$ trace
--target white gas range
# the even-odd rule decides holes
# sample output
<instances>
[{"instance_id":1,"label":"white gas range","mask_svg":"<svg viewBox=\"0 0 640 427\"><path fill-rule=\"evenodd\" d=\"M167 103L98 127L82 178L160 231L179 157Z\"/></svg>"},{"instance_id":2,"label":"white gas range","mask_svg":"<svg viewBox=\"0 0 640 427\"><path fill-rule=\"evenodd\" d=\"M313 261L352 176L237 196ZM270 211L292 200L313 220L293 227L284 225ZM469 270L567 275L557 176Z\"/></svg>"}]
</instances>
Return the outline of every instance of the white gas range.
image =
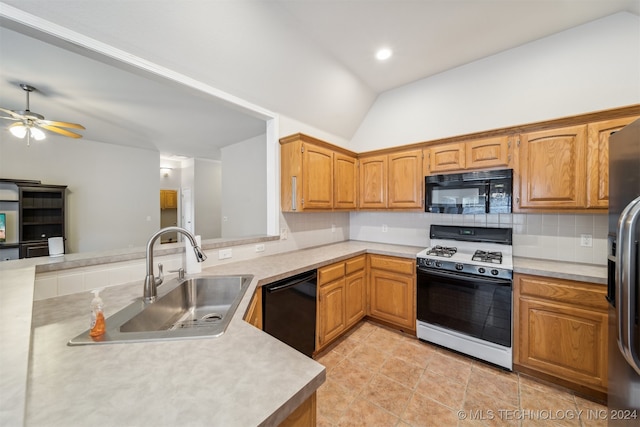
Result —
<instances>
[{"instance_id":1,"label":"white gas range","mask_svg":"<svg viewBox=\"0 0 640 427\"><path fill-rule=\"evenodd\" d=\"M430 230L431 246L417 254L417 332L418 338L455 350L508 369L512 369L512 277L513 273L512 252L512 230L508 228L498 228L432 225Z\"/></svg>"}]
</instances>

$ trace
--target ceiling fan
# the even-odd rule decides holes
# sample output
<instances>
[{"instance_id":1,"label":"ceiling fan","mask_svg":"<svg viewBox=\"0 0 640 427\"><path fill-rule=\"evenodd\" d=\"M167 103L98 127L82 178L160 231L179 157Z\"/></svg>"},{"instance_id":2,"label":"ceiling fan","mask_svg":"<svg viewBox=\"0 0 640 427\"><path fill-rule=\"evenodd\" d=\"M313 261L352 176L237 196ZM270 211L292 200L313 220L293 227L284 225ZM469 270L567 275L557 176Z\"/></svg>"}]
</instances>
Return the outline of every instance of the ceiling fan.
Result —
<instances>
[{"instance_id":1,"label":"ceiling fan","mask_svg":"<svg viewBox=\"0 0 640 427\"><path fill-rule=\"evenodd\" d=\"M29 93L36 90L33 86L22 83L18 85L26 92L26 110L11 110L0 107L0 112L9 116L0 116L0 119L12 120L16 122L8 126L9 131L15 136L19 138L23 138L27 135L27 145L30 145L30 139L43 140L46 136L42 129L57 133L64 136L81 139L82 135L62 128L85 129L82 125L73 123L57 121L45 120L44 116L29 110Z\"/></svg>"}]
</instances>

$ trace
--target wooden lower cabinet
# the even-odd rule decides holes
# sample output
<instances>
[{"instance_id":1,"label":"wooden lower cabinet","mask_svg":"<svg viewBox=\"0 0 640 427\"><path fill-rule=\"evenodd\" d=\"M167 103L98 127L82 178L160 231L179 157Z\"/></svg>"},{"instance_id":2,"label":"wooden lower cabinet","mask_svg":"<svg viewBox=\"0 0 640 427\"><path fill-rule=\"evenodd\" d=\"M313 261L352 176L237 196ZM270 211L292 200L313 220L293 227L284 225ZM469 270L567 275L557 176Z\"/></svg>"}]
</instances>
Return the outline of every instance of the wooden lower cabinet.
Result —
<instances>
[{"instance_id":1,"label":"wooden lower cabinet","mask_svg":"<svg viewBox=\"0 0 640 427\"><path fill-rule=\"evenodd\" d=\"M553 381L598 398L606 396L607 382L608 309L606 299L606 286L602 285L529 275L518 274L514 276L514 361L515 369Z\"/></svg>"},{"instance_id":2,"label":"wooden lower cabinet","mask_svg":"<svg viewBox=\"0 0 640 427\"><path fill-rule=\"evenodd\" d=\"M316 398L316 394L315 392L304 402L279 425L279 427L316 427L316 413L317 409Z\"/></svg>"},{"instance_id":3,"label":"wooden lower cabinet","mask_svg":"<svg viewBox=\"0 0 640 427\"><path fill-rule=\"evenodd\" d=\"M368 297L369 301L367 314L371 317L397 327L406 332L415 333L416 323L416 290L415 259L401 258L370 254L369 259L369 266Z\"/></svg>"},{"instance_id":4,"label":"wooden lower cabinet","mask_svg":"<svg viewBox=\"0 0 640 427\"><path fill-rule=\"evenodd\" d=\"M350 274L345 277L345 295L346 301L345 305L346 323L346 327L349 328L359 322L366 314L366 276L364 268L363 270Z\"/></svg>"},{"instance_id":5,"label":"wooden lower cabinet","mask_svg":"<svg viewBox=\"0 0 640 427\"><path fill-rule=\"evenodd\" d=\"M257 328L263 330L262 301L262 288L258 287L255 291L244 318L245 322L246 321Z\"/></svg>"},{"instance_id":6,"label":"wooden lower cabinet","mask_svg":"<svg viewBox=\"0 0 640 427\"><path fill-rule=\"evenodd\" d=\"M346 327L345 294L345 280L343 275L341 278L326 284L318 285L318 303L317 307L318 325L317 343L316 349L321 348L342 334Z\"/></svg>"},{"instance_id":7,"label":"wooden lower cabinet","mask_svg":"<svg viewBox=\"0 0 640 427\"><path fill-rule=\"evenodd\" d=\"M349 329L365 316L366 298L365 274L366 256L362 255L318 269L317 335L316 352L321 350Z\"/></svg>"}]
</instances>

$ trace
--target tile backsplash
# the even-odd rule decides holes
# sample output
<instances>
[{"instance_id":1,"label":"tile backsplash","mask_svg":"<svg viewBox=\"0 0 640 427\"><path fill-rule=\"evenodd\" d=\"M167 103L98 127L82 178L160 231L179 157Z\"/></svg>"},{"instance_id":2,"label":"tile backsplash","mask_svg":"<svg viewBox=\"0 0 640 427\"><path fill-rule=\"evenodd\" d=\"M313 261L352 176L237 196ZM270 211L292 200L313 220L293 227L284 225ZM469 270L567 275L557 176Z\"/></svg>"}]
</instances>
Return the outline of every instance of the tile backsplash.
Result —
<instances>
[{"instance_id":1,"label":"tile backsplash","mask_svg":"<svg viewBox=\"0 0 640 427\"><path fill-rule=\"evenodd\" d=\"M607 256L607 244L608 222L606 214L508 214L464 215L417 213L355 212L350 214L350 239L426 247L430 245L428 233L431 224L450 225L470 225L492 227L513 227L513 251L515 256L556 260L605 265ZM591 246L581 246L582 235L591 236Z\"/></svg>"},{"instance_id":2,"label":"tile backsplash","mask_svg":"<svg viewBox=\"0 0 640 427\"><path fill-rule=\"evenodd\" d=\"M406 245L424 248L430 245L428 233L431 224L488 226L493 227L513 227L514 256L606 265L608 223L606 215L538 214L462 215L397 212L329 212L325 213L300 213L282 214L280 218L280 229L285 231L286 239L264 242L264 252L257 252L254 244L233 247L233 258L226 260L218 260L218 249L206 250L208 258L203 267L212 267L216 265L343 241L347 239ZM145 274L145 261L140 259L130 261L38 274L36 280L34 298L38 300L136 281L142 282ZM156 257L156 262L164 262L165 272L182 267L182 255ZM591 236L591 247L580 246L582 234Z\"/></svg>"}]
</instances>

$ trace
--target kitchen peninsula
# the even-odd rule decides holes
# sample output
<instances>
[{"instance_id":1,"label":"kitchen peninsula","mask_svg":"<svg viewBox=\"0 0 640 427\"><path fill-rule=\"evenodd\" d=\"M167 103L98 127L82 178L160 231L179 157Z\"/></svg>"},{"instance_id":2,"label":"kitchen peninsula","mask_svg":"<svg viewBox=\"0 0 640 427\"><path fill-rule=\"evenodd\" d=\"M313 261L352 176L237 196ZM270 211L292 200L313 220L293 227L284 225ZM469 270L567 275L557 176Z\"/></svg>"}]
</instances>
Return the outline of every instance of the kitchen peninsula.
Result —
<instances>
[{"instance_id":1,"label":"kitchen peninsula","mask_svg":"<svg viewBox=\"0 0 640 427\"><path fill-rule=\"evenodd\" d=\"M185 421L193 425L277 425L316 391L325 379L324 367L248 324L243 318L256 287L303 271L320 267L364 253L387 255L412 259L421 248L365 242L348 241L222 265L202 270L210 274L250 274L254 277L225 334L217 338L190 340L75 347L67 347L67 341L87 328L89 296L87 292L34 302L31 316L34 274L39 258L4 263L0 266L3 331L3 425L60 425L98 423L102 425L145 424L169 425ZM515 269L526 273L555 274L570 278L573 273L602 282L606 268L576 266L573 270L564 262L561 269L553 267L554 263L514 259ZM124 285L108 288L101 294L106 304L106 314L111 315L142 294L142 280ZM19 396L11 387L26 382L26 392ZM7 406L9 393L15 393ZM40 262L47 264L50 259L42 258Z\"/></svg>"}]
</instances>

